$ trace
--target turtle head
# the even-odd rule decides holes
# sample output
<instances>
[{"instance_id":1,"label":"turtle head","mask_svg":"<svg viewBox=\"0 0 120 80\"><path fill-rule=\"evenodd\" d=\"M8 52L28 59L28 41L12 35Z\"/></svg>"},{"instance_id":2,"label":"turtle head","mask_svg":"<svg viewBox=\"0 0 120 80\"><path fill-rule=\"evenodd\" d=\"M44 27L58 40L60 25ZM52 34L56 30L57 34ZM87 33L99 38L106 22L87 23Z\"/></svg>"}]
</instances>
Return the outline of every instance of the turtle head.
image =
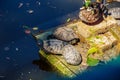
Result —
<instances>
[{"instance_id":1,"label":"turtle head","mask_svg":"<svg viewBox=\"0 0 120 80\"><path fill-rule=\"evenodd\" d=\"M73 45L78 44L76 43L80 42L80 39L79 38L75 38L69 41L69 43Z\"/></svg>"},{"instance_id":2,"label":"turtle head","mask_svg":"<svg viewBox=\"0 0 120 80\"><path fill-rule=\"evenodd\" d=\"M38 41L37 39L37 44L41 49L43 46L43 40L39 39Z\"/></svg>"}]
</instances>

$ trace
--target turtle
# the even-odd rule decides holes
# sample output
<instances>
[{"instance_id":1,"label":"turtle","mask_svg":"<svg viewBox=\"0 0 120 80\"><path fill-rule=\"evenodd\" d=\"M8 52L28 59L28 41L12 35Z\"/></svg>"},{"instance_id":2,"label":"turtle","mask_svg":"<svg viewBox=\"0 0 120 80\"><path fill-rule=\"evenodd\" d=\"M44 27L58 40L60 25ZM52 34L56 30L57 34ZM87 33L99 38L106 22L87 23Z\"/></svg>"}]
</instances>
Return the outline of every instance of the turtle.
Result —
<instances>
[{"instance_id":1,"label":"turtle","mask_svg":"<svg viewBox=\"0 0 120 80\"><path fill-rule=\"evenodd\" d=\"M62 53L63 57L68 64L73 65L78 65L82 62L82 58L81 54L77 51L73 45L69 44L68 44L64 46L62 50Z\"/></svg>"},{"instance_id":2,"label":"turtle","mask_svg":"<svg viewBox=\"0 0 120 80\"><path fill-rule=\"evenodd\" d=\"M111 17L112 16L116 19L120 19L120 7L114 7L109 9L109 13L111 13Z\"/></svg>"},{"instance_id":3,"label":"turtle","mask_svg":"<svg viewBox=\"0 0 120 80\"><path fill-rule=\"evenodd\" d=\"M110 8L108 12L112 14L110 15L115 18L117 22L118 25L120 25L120 7L112 7L114 8Z\"/></svg>"},{"instance_id":4,"label":"turtle","mask_svg":"<svg viewBox=\"0 0 120 80\"><path fill-rule=\"evenodd\" d=\"M80 40L77 34L75 34L74 30L68 27L60 27L56 29L55 29L53 33L53 34L57 39L68 42L71 44L73 44L73 45L78 43Z\"/></svg>"},{"instance_id":5,"label":"turtle","mask_svg":"<svg viewBox=\"0 0 120 80\"><path fill-rule=\"evenodd\" d=\"M91 4L88 8L81 9L79 13L79 17L83 22L87 23L92 24L96 22L101 18L102 18L101 9L100 8L100 4L96 2L92 3Z\"/></svg>"},{"instance_id":6,"label":"turtle","mask_svg":"<svg viewBox=\"0 0 120 80\"><path fill-rule=\"evenodd\" d=\"M47 40L39 40L38 44L41 48L42 49L47 53L55 54L59 54L57 55L61 54L63 53L61 51L63 47L69 43L59 40L55 39L49 39Z\"/></svg>"}]
</instances>

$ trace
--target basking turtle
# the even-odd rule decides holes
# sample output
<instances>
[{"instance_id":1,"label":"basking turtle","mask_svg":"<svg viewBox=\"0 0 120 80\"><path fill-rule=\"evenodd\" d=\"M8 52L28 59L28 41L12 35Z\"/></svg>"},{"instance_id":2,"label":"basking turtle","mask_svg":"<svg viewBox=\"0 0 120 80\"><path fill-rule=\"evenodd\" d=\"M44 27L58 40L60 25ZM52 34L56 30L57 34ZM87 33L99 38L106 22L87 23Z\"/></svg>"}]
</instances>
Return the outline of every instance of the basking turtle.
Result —
<instances>
[{"instance_id":1,"label":"basking turtle","mask_svg":"<svg viewBox=\"0 0 120 80\"><path fill-rule=\"evenodd\" d=\"M112 16L116 19L120 19L120 7L114 7L109 9L109 13L111 13L111 17Z\"/></svg>"},{"instance_id":2,"label":"basking turtle","mask_svg":"<svg viewBox=\"0 0 120 80\"><path fill-rule=\"evenodd\" d=\"M120 7L112 7L114 8L110 8L108 12L112 14L110 15L113 16L116 20L118 25L120 25Z\"/></svg>"},{"instance_id":3,"label":"basking turtle","mask_svg":"<svg viewBox=\"0 0 120 80\"><path fill-rule=\"evenodd\" d=\"M95 2L91 3L91 5L87 8L85 8L81 9L80 14L79 12L79 17L82 21L87 23L92 24L98 21L103 19L103 15L104 17L108 17L106 16L111 14L108 13L108 10L106 6L107 5L103 5L105 4L101 2L102 3L98 2Z\"/></svg>"},{"instance_id":4,"label":"basking turtle","mask_svg":"<svg viewBox=\"0 0 120 80\"><path fill-rule=\"evenodd\" d=\"M79 65L82 61L82 57L80 53L75 49L75 47L69 44L67 46L66 44L62 50L63 56L65 60L68 64L75 65Z\"/></svg>"},{"instance_id":5,"label":"basking turtle","mask_svg":"<svg viewBox=\"0 0 120 80\"><path fill-rule=\"evenodd\" d=\"M102 16L100 8L100 4L98 3L91 3L90 8L89 6L86 10L86 8L81 10L79 14L79 18L83 21L87 23L92 23L90 24L97 22Z\"/></svg>"},{"instance_id":6,"label":"basking turtle","mask_svg":"<svg viewBox=\"0 0 120 80\"><path fill-rule=\"evenodd\" d=\"M62 54L62 52L61 51L64 46L68 44L68 43L60 40L54 39L50 39L48 40L43 40L42 43L41 48L45 51L49 53L56 54Z\"/></svg>"},{"instance_id":7,"label":"basking turtle","mask_svg":"<svg viewBox=\"0 0 120 80\"><path fill-rule=\"evenodd\" d=\"M75 44L80 41L79 38L71 28L65 27L60 27L56 29L53 34L57 39L65 41L70 43L71 44Z\"/></svg>"}]
</instances>

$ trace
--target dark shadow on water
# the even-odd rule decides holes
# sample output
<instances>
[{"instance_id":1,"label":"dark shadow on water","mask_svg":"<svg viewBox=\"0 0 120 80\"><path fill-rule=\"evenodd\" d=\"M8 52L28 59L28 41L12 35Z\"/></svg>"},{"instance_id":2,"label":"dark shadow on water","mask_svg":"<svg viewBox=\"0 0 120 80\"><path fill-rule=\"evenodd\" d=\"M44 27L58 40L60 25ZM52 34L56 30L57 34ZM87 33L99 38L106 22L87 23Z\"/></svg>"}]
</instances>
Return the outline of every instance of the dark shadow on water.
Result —
<instances>
[{"instance_id":1,"label":"dark shadow on water","mask_svg":"<svg viewBox=\"0 0 120 80\"><path fill-rule=\"evenodd\" d=\"M52 72L52 75L54 72L57 77L57 80L80 80L76 77L74 78L70 78L62 75L58 73L57 72L55 69L46 62L44 61L46 60L40 59L38 60L33 60L32 64L33 64L39 67L39 69L44 71L51 72Z\"/></svg>"},{"instance_id":2,"label":"dark shadow on water","mask_svg":"<svg viewBox=\"0 0 120 80\"><path fill-rule=\"evenodd\" d=\"M53 69L48 63L41 59L37 60L33 60L32 64L33 64L39 67L39 69L46 71L53 72L54 70Z\"/></svg>"}]
</instances>

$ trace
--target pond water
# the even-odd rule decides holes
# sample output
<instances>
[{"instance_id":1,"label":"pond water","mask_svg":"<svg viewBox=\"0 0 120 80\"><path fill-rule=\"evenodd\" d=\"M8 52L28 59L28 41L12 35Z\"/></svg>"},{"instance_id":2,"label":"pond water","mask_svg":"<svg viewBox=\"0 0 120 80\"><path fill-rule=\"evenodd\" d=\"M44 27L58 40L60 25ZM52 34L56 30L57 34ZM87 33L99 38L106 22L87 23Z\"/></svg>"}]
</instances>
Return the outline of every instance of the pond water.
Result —
<instances>
[{"instance_id":1,"label":"pond water","mask_svg":"<svg viewBox=\"0 0 120 80\"><path fill-rule=\"evenodd\" d=\"M65 23L66 19L71 18L77 17L77 14L79 9L82 5L82 0L0 0L0 49L0 80L67 80L67 78L62 77L58 75L51 70L48 65L41 61L40 60L38 53L39 48L38 47L35 41L31 35L27 34L25 34L23 26L28 26L29 28L36 27L36 26L42 31L55 27L58 25ZM120 80L120 57L119 57L114 60L110 62L107 64L95 67L81 74L76 78L73 79L76 80ZM115 4L111 6L116 6ZM118 2L117 5L119 5Z\"/></svg>"}]
</instances>

